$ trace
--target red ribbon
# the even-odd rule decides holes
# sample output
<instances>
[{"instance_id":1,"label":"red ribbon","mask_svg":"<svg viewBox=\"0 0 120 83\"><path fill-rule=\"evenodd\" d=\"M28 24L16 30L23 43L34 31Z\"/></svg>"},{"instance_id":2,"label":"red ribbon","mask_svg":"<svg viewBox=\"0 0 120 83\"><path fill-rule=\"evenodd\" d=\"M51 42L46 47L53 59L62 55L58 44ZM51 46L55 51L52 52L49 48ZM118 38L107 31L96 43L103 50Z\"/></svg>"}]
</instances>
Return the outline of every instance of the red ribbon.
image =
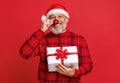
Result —
<instances>
[{"instance_id":1,"label":"red ribbon","mask_svg":"<svg viewBox=\"0 0 120 83\"><path fill-rule=\"evenodd\" d=\"M64 64L64 59L67 59L67 55L74 54L78 54L76 52L72 52L72 53L67 52L67 49L62 50L64 49L61 47L59 48L61 49L56 49L56 53L52 54L48 54L48 56L56 56L56 58L57 60L61 58L61 63Z\"/></svg>"}]
</instances>

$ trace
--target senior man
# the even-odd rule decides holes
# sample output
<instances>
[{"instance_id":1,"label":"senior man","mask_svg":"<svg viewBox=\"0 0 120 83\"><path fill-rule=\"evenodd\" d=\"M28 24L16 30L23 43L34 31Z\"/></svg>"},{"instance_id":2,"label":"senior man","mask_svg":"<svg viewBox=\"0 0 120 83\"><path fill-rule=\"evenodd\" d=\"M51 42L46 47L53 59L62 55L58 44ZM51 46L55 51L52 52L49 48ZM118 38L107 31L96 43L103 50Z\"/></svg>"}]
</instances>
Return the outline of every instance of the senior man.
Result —
<instances>
[{"instance_id":1,"label":"senior man","mask_svg":"<svg viewBox=\"0 0 120 83\"><path fill-rule=\"evenodd\" d=\"M41 18L42 18L42 22L40 28L31 35L30 38L27 39L21 47L19 52L23 58L27 59L34 56L38 56L40 57L40 61L38 71L38 77L39 83L81 83L81 76L90 72L92 68L92 61L89 52L88 47L86 41L84 37L78 34L72 32L67 29L67 24L69 20L70 16L67 10L63 5L59 4L53 4L46 12ZM50 47L62 47L66 46L67 47L76 46L77 50L78 60L78 69L77 67L76 69L74 64L70 64L70 66L67 66L63 64L56 64L56 71L52 72L49 71L47 56L47 48ZM47 33L44 33L50 28L51 31ZM75 28L74 26L73 28Z\"/></svg>"}]
</instances>

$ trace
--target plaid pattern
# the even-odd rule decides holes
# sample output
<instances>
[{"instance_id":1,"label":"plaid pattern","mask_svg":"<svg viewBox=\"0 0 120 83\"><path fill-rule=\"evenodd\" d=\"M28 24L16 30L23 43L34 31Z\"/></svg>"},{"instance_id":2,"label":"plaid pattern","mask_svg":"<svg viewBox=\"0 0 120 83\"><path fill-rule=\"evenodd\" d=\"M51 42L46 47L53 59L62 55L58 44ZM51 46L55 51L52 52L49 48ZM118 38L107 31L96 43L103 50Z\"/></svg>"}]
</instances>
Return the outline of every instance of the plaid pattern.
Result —
<instances>
[{"instance_id":1,"label":"plaid pattern","mask_svg":"<svg viewBox=\"0 0 120 83\"><path fill-rule=\"evenodd\" d=\"M34 33L32 35L22 46L20 49L20 54L23 58L27 59L34 56L40 56L40 62L38 70L38 78L40 83L81 83L80 80L81 76L90 72L92 68L92 63L88 49L86 42L86 40L81 36L77 34L73 33L69 31L64 32L66 33L58 34L54 34L51 32L47 34L44 34L44 31L43 33L40 29L38 30ZM56 72L48 72L48 68L46 52L46 47L57 47L60 46L77 46L79 58L79 70L75 70L75 73L73 77L69 77L58 73Z\"/></svg>"}]
</instances>

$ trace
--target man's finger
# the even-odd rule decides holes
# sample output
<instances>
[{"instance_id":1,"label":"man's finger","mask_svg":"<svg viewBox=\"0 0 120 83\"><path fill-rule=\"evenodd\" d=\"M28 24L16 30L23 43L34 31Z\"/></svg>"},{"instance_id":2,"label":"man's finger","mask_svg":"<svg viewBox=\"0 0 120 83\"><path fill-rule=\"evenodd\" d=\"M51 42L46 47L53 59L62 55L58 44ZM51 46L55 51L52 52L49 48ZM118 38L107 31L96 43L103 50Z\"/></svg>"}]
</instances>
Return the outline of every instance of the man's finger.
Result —
<instances>
[{"instance_id":1,"label":"man's finger","mask_svg":"<svg viewBox=\"0 0 120 83\"><path fill-rule=\"evenodd\" d=\"M58 64L58 66L65 70L67 70L67 67L62 64Z\"/></svg>"},{"instance_id":2,"label":"man's finger","mask_svg":"<svg viewBox=\"0 0 120 83\"><path fill-rule=\"evenodd\" d=\"M62 70L58 68L57 67L56 71L64 75L65 75L65 72Z\"/></svg>"},{"instance_id":3,"label":"man's finger","mask_svg":"<svg viewBox=\"0 0 120 83\"><path fill-rule=\"evenodd\" d=\"M64 72L65 72L65 68L59 64L57 66L58 70L59 69Z\"/></svg>"}]
</instances>

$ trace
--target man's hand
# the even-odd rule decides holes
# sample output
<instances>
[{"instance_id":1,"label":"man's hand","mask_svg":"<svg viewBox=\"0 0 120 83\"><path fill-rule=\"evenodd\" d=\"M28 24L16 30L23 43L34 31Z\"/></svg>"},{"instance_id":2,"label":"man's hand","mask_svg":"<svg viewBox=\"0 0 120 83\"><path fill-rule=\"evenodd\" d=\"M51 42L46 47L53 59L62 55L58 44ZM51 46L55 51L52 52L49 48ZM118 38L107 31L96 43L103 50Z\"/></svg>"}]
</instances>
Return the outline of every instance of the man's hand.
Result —
<instances>
[{"instance_id":1,"label":"man's hand","mask_svg":"<svg viewBox=\"0 0 120 83\"><path fill-rule=\"evenodd\" d=\"M41 26L41 30L44 32L48 30L48 28L52 25L53 21L54 20L50 20L49 19L45 20L44 22L42 22Z\"/></svg>"},{"instance_id":2,"label":"man's hand","mask_svg":"<svg viewBox=\"0 0 120 83\"><path fill-rule=\"evenodd\" d=\"M69 68L61 64L59 64L55 67L57 67L57 72L58 72L64 75L70 76L70 77L74 75L75 71L75 68L73 64L72 64L70 68L69 66Z\"/></svg>"}]
</instances>

